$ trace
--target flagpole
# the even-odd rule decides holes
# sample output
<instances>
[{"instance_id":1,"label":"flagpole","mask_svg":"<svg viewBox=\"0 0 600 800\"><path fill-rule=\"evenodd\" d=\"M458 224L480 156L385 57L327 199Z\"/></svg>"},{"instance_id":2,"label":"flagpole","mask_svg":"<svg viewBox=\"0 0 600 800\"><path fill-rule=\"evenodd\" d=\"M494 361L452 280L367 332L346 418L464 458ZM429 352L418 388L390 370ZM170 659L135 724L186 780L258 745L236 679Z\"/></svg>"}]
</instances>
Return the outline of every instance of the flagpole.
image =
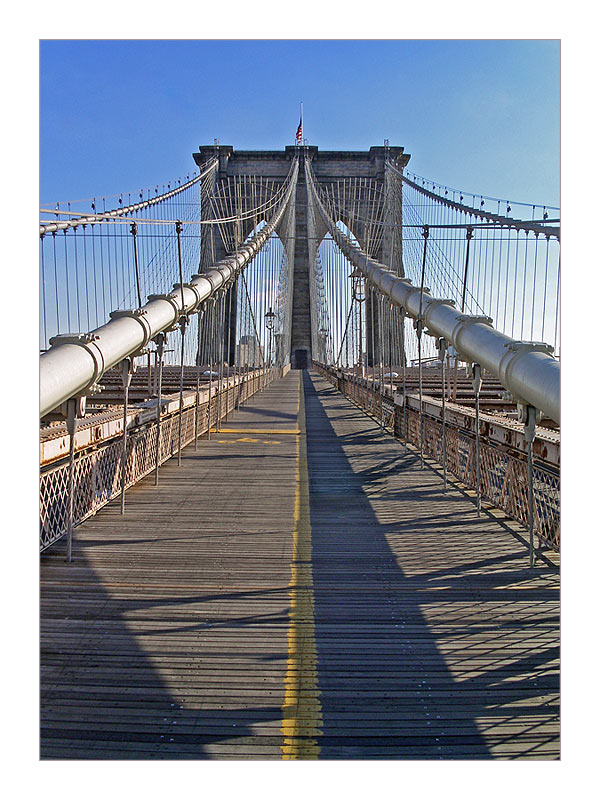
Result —
<instances>
[{"instance_id":1,"label":"flagpole","mask_svg":"<svg viewBox=\"0 0 600 800\"><path fill-rule=\"evenodd\" d=\"M301 101L301 113L299 125L296 134L296 147L301 146L303 137L303 104Z\"/></svg>"}]
</instances>

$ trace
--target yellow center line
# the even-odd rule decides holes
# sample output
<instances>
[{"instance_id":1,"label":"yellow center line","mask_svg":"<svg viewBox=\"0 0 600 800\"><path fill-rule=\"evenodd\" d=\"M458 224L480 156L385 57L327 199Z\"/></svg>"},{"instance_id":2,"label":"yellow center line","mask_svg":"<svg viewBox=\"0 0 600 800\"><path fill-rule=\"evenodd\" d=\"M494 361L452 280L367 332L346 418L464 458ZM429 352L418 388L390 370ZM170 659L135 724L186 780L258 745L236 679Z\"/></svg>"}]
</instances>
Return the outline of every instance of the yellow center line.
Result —
<instances>
[{"instance_id":1,"label":"yellow center line","mask_svg":"<svg viewBox=\"0 0 600 800\"><path fill-rule=\"evenodd\" d=\"M259 439L246 437L230 440L222 440L224 439L214 440L218 443L235 444L238 442L247 443L256 443L260 441ZM281 444L280 440L269 439L267 440L262 440L262 444Z\"/></svg>"},{"instance_id":2,"label":"yellow center line","mask_svg":"<svg viewBox=\"0 0 600 800\"><path fill-rule=\"evenodd\" d=\"M218 431L211 429L211 433L216 432L223 434L244 434L267 435L294 435L299 436L301 432L300 430L290 429L248 429L226 428L222 428Z\"/></svg>"},{"instance_id":3,"label":"yellow center line","mask_svg":"<svg viewBox=\"0 0 600 800\"><path fill-rule=\"evenodd\" d=\"M315 635L311 529L310 525L309 488L305 436L297 438L297 476L294 514L293 551L289 589L290 595L290 619L288 631L288 653L282 725L281 730L283 735L282 760L317 759L320 751L318 740L322 723L322 712L318 685L317 658ZM302 376L300 372L299 380L298 419L302 429L306 430Z\"/></svg>"}]
</instances>

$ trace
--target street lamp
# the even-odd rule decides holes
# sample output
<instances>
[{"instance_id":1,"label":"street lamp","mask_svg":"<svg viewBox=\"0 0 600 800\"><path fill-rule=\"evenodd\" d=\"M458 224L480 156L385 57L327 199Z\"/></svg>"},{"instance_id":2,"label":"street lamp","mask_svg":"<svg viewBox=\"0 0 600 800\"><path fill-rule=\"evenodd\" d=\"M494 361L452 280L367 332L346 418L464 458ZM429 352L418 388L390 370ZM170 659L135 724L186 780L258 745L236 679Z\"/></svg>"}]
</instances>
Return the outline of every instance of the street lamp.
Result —
<instances>
[{"instance_id":1,"label":"street lamp","mask_svg":"<svg viewBox=\"0 0 600 800\"><path fill-rule=\"evenodd\" d=\"M265 321L266 327L269 332L269 366L272 366L272 338L276 315L272 310L272 308L269 308L269 311L265 313Z\"/></svg>"},{"instance_id":2,"label":"street lamp","mask_svg":"<svg viewBox=\"0 0 600 800\"><path fill-rule=\"evenodd\" d=\"M356 267L350 276L352 284L352 293L353 299L357 302L359 313L359 343L358 364L359 374L363 377L365 377L363 359L363 334L362 311L362 304L366 298L366 288L363 273Z\"/></svg>"}]
</instances>

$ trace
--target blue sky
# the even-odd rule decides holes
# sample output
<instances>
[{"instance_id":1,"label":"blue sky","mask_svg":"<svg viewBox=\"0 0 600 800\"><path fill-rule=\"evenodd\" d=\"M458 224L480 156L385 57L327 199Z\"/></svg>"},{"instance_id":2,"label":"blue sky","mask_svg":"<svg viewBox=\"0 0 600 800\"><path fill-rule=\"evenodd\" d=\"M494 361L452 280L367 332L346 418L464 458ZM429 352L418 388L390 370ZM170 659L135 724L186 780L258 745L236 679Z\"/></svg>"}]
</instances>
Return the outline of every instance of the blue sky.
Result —
<instances>
[{"instance_id":1,"label":"blue sky","mask_svg":"<svg viewBox=\"0 0 600 800\"><path fill-rule=\"evenodd\" d=\"M280 149L293 142L301 99L304 104L305 136L321 149L367 149L388 139L412 155L409 169L424 176L467 191L520 201L559 205L559 45L558 41L440 41L59 41L42 41L40 56L40 110L41 200L46 203L132 191L183 176L194 167L190 153L216 137L238 149Z\"/></svg>"}]
</instances>

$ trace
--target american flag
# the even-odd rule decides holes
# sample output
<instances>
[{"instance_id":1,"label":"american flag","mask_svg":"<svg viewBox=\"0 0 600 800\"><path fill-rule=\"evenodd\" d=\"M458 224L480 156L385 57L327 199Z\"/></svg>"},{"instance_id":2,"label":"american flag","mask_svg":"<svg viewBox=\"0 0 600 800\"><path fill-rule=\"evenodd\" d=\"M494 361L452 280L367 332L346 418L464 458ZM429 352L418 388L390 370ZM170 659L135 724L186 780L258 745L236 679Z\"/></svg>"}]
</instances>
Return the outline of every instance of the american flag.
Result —
<instances>
[{"instance_id":1,"label":"american flag","mask_svg":"<svg viewBox=\"0 0 600 800\"><path fill-rule=\"evenodd\" d=\"M296 144L300 144L302 140L302 111L301 113L300 120L296 133Z\"/></svg>"}]
</instances>

